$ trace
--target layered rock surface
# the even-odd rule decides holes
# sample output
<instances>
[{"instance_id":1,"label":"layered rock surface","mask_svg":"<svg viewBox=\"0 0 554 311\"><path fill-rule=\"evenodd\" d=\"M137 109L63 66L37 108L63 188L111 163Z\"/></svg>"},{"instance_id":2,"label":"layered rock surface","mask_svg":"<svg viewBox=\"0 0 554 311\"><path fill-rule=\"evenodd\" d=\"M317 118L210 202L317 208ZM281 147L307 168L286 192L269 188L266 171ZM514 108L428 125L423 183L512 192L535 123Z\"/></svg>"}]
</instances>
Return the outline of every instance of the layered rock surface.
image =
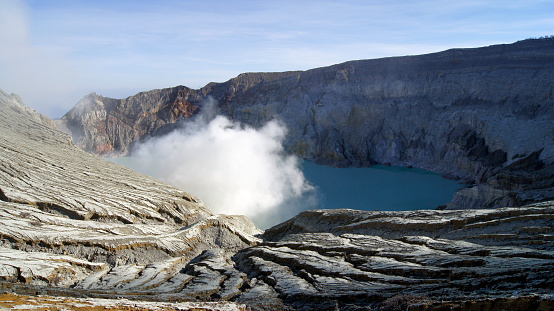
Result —
<instances>
[{"instance_id":1,"label":"layered rock surface","mask_svg":"<svg viewBox=\"0 0 554 311\"><path fill-rule=\"evenodd\" d=\"M144 175L84 152L73 144L70 136L44 124L45 118L37 118L24 107L17 97L2 92L0 104L0 235L0 279L6 282L91 290L144 289L154 288L163 284L168 288L171 281L179 279L181 270L204 250L216 248L226 252L233 252L260 241L254 235L262 232L245 216L213 215L198 198ZM181 288L188 278L183 277L174 287ZM9 99L15 99L21 106L13 106Z\"/></svg>"},{"instance_id":2,"label":"layered rock surface","mask_svg":"<svg viewBox=\"0 0 554 311\"><path fill-rule=\"evenodd\" d=\"M290 220L267 230L264 234L265 243L241 252L238 256L244 256L243 264L248 266L260 277L291 296L303 297L300 288L304 288L314 296L336 299L338 305L346 305L349 300L370 300L374 297L393 296L397 294L421 296L438 299L459 297L478 298L487 293L501 296L551 294L554 287L552 281L553 271L550 267L554 260L553 237L554 211L552 203L543 203L519 209L508 208L491 210L452 211L368 212L349 210L324 210L304 212ZM266 261L278 266L271 272L265 268Z\"/></svg>"},{"instance_id":3,"label":"layered rock surface","mask_svg":"<svg viewBox=\"0 0 554 311\"><path fill-rule=\"evenodd\" d=\"M430 310L449 308L459 310L493 310L500 305L516 310L548 310L554 307L553 287L554 269L554 201L517 208L455 211L368 212L349 210L322 210L305 212L261 234L246 217L214 215L195 197L150 178L83 152L73 145L69 136L44 125L21 111L0 103L0 287L23 294L107 298L119 297L165 302L159 306L180 309L178 304L167 304L168 301L221 301L213 309L228 310L250 308L254 310L365 310L397 304ZM198 305L189 304L190 308L210 308L210 304ZM156 306L148 303L131 304L127 300L126 305Z\"/></svg>"},{"instance_id":4,"label":"layered rock surface","mask_svg":"<svg viewBox=\"0 0 554 311\"><path fill-rule=\"evenodd\" d=\"M12 110L16 112L23 113L26 117L30 118L35 121L49 127L53 128L57 127L55 123L50 119L37 112L36 110L26 106L23 102L19 95L15 94L9 94L4 91L0 89L0 103L4 108Z\"/></svg>"},{"instance_id":5,"label":"layered rock surface","mask_svg":"<svg viewBox=\"0 0 554 311\"><path fill-rule=\"evenodd\" d=\"M156 135L171 130L178 121L195 113L207 97L215 98L220 112L247 124L258 126L274 118L280 118L290 130L285 144L288 150L310 160L334 166L365 166L377 163L419 167L462 179L483 186L461 194L447 208L465 208L515 206L554 198L552 166L554 159L554 75L554 39L550 38L472 49L456 49L425 55L354 61L327 67L299 72L267 73L246 73L224 83L212 83L196 91L182 86L140 93L125 99L117 100L92 94L87 96L59 122L61 127L67 127L80 147L95 154L127 154L135 142L149 135ZM534 155L545 169L522 170L529 175L527 180L520 178L521 171L509 169L502 171L502 182L496 182L499 171L519 161L525 160Z\"/></svg>"}]
</instances>

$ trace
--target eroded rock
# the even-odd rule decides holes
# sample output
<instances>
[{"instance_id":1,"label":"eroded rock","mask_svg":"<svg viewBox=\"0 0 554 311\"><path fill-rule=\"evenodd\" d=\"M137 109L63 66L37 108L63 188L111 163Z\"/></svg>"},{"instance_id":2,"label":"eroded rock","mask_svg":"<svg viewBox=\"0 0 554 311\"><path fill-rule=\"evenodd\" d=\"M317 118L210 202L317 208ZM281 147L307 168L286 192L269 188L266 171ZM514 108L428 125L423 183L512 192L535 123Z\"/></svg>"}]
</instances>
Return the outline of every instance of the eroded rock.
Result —
<instances>
[{"instance_id":1,"label":"eroded rock","mask_svg":"<svg viewBox=\"0 0 554 311\"><path fill-rule=\"evenodd\" d=\"M387 212L369 212L350 210L327 210L307 211L262 233L245 216L213 215L198 198L148 177L85 153L72 144L68 136L43 124L20 109L12 109L0 103L0 288L30 295L43 294L78 297L84 305L98 298L124 298L100 302L112 306L152 306L157 303L168 308L203 308L219 310L367 310L401 305L416 310L438 310L442 308L495 310L498 306L519 310L523 308L552 308L554 304L552 294L554 274L554 201L533 204L518 208L462 210ZM169 302L194 301L187 304L166 304ZM126 299L147 300L151 302L130 302Z\"/></svg>"}]
</instances>

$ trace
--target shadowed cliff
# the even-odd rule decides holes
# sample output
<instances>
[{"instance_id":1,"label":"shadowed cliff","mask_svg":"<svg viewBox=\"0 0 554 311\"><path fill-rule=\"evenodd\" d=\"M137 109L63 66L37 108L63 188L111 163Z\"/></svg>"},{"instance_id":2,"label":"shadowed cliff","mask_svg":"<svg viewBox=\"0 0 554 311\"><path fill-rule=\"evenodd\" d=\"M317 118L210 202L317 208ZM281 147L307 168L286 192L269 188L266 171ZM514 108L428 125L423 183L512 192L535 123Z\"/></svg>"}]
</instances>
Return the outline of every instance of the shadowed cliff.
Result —
<instances>
[{"instance_id":1,"label":"shadowed cliff","mask_svg":"<svg viewBox=\"0 0 554 311\"><path fill-rule=\"evenodd\" d=\"M554 160L554 75L554 38L526 40L514 43L473 49L455 49L424 55L353 61L327 67L298 72L266 73L246 73L223 83L211 83L197 91L183 86L145 92L123 99L111 99L92 93L84 98L57 124L72 134L77 145L89 152L101 155L127 155L136 141L171 131L178 122L195 114L208 96L217 100L218 112L238 121L257 127L275 118L282 119L289 131L285 143L288 151L321 164L337 166L368 166L376 163L420 167L480 186L461 192L446 208L517 206L554 198L552 164Z\"/></svg>"}]
</instances>

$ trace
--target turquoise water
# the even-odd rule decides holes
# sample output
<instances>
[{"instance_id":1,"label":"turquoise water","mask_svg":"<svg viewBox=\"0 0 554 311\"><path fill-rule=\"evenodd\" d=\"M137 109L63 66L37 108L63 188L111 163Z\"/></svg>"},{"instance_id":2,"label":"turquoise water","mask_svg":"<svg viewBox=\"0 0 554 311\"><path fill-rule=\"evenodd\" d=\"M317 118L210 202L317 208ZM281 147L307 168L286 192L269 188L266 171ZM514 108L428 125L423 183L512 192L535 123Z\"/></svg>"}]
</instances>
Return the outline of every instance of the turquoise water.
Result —
<instances>
[{"instance_id":1,"label":"turquoise water","mask_svg":"<svg viewBox=\"0 0 554 311\"><path fill-rule=\"evenodd\" d=\"M368 168L337 168L319 165L309 161L302 161L302 171L309 182L316 187L319 202L314 205L312 199L308 205L303 199L288 205L296 205L283 217L271 216L281 221L293 216L300 211L308 209L321 208L331 209L346 208L371 211L378 210L384 210L388 211L401 210L433 209L450 201L455 192L464 186L458 182L442 178L439 174L416 168L390 167L379 165ZM109 160L157 178L156 172L149 172L140 167L139 162L132 158L114 158ZM287 209L287 205L282 208Z\"/></svg>"},{"instance_id":2,"label":"turquoise water","mask_svg":"<svg viewBox=\"0 0 554 311\"><path fill-rule=\"evenodd\" d=\"M319 192L321 207L329 209L346 208L371 211L376 210L385 210L389 211L402 210L433 209L450 201L455 192L464 186L458 182L442 178L439 174L416 168L390 167L380 165L367 168L337 168L318 165L312 162L303 161L303 171L307 179L315 185Z\"/></svg>"}]
</instances>

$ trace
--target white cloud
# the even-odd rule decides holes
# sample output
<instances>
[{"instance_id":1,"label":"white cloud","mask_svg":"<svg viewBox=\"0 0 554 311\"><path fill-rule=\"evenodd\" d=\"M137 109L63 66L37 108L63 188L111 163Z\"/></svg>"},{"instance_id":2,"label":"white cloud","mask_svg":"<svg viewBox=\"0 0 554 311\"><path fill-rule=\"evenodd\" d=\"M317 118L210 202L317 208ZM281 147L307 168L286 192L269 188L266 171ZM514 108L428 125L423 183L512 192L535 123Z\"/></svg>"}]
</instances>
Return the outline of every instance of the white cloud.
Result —
<instances>
[{"instance_id":1,"label":"white cloud","mask_svg":"<svg viewBox=\"0 0 554 311\"><path fill-rule=\"evenodd\" d=\"M299 167L299 158L285 154L282 144L287 129L279 121L272 121L260 128L256 129L233 122L223 116L209 117L212 113L208 103L202 114L193 122L184 122L181 128L161 137L151 139L141 144L132 154L143 172L148 172L159 179L200 197L215 213L246 215L254 219L261 228L296 214L300 208L304 209L316 207L317 202L313 197L314 189L305 179ZM272 219L266 219L270 214Z\"/></svg>"}]
</instances>

